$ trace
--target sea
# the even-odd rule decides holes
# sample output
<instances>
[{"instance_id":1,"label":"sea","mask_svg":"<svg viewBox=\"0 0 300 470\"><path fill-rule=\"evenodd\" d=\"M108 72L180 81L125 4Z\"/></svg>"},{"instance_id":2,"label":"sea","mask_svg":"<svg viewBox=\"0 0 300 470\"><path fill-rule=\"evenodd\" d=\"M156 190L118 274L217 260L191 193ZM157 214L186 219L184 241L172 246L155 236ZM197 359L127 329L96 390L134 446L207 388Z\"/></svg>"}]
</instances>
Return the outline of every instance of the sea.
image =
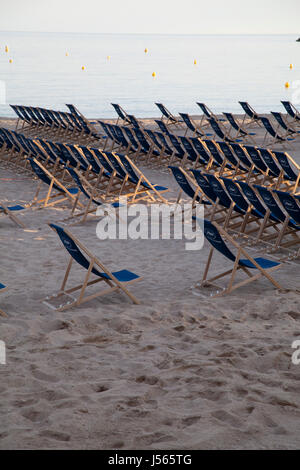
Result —
<instances>
[{"instance_id":1,"label":"sea","mask_svg":"<svg viewBox=\"0 0 300 470\"><path fill-rule=\"evenodd\" d=\"M154 103L162 101L173 114L186 111L192 115L201 114L196 101L204 102L216 113L227 111L238 114L243 112L237 101L248 101L258 113L283 110L280 100L291 100L296 106L300 99L300 42L296 42L297 35L174 35L50 33L24 32L0 32L0 117L13 117L14 113L8 104L37 106L66 111L65 103L74 103L87 118L111 118L116 116L111 103L118 103L129 113L141 117L153 117L161 115Z\"/></svg>"}]
</instances>

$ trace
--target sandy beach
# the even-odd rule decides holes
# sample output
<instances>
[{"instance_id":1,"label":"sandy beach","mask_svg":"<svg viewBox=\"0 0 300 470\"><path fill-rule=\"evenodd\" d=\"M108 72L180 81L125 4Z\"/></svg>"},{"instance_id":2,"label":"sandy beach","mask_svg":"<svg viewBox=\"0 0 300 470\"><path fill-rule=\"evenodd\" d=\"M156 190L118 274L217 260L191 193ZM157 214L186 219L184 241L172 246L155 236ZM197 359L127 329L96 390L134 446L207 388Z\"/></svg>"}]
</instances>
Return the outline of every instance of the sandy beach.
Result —
<instances>
[{"instance_id":1,"label":"sandy beach","mask_svg":"<svg viewBox=\"0 0 300 470\"><path fill-rule=\"evenodd\" d=\"M8 217L0 217L1 263L1 280L9 289L0 296L0 308L7 312L8 318L0 318L0 339L6 342L7 364L0 366L0 449L298 449L300 444L300 365L291 364L292 342L300 337L299 262L285 264L274 276L286 290L277 292L265 279L241 288L228 296L212 299L199 293L194 286L202 276L210 247L207 242L201 250L194 252L185 250L185 240L99 240L96 235L97 216L91 216L85 224L72 226L68 229L111 269L129 269L142 276L143 280L129 288L142 304L134 306L122 293L115 293L64 312L53 311L40 301L58 290L69 258L56 234L48 227L47 222L59 223L70 214L70 208L67 204L56 208L30 209L19 215L28 230L16 227ZM23 204L31 202L38 183L29 172L0 161L1 202ZM139 165L149 179L170 189L166 196L170 202L176 199L178 186L168 170ZM212 273L232 265L221 255L215 254ZM287 152L300 164L300 138ZM3 119L0 126L14 129L16 121L12 119ZM82 280L83 270L75 268L72 279ZM147 119L144 124L153 128L153 120Z\"/></svg>"}]
</instances>

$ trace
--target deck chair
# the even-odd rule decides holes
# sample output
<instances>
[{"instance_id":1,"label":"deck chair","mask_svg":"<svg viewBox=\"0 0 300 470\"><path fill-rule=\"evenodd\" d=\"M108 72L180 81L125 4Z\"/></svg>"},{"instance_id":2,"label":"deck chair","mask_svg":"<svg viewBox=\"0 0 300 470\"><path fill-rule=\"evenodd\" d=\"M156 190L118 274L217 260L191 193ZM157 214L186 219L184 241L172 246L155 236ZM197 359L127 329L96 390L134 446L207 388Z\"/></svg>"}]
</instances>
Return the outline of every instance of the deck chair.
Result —
<instances>
[{"instance_id":1,"label":"deck chair","mask_svg":"<svg viewBox=\"0 0 300 470\"><path fill-rule=\"evenodd\" d=\"M220 226L205 219L203 221L197 218L197 221L204 231L204 236L212 246L210 250L207 262L201 283L201 287L205 287L212 286L219 290L211 297L215 297L231 293L238 288L260 279L267 278L277 290L282 288L278 282L274 280L270 273L280 268L283 264L265 258L259 257L254 258L233 238ZM214 250L218 251L233 263L233 268L225 271L209 279L207 278ZM215 281L229 275L230 277L228 284L224 287L214 284ZM243 271L248 277L247 279L234 283L238 271ZM236 255L229 249L224 240L224 239L232 245L237 251ZM255 274L250 273L253 269ZM242 255L246 258L241 258Z\"/></svg>"},{"instance_id":2,"label":"deck chair","mask_svg":"<svg viewBox=\"0 0 300 470\"><path fill-rule=\"evenodd\" d=\"M257 185L254 185L254 187L257 191L264 202L266 206L270 210L272 215L276 217L282 224L281 230L279 232L275 242L274 249L276 252L280 245L287 247L294 245L300 244L300 225L292 218L291 218L290 214L286 215L282 210L280 206L271 191L265 187ZM292 240L282 243L283 238L289 235L292 235Z\"/></svg>"},{"instance_id":3,"label":"deck chair","mask_svg":"<svg viewBox=\"0 0 300 470\"><path fill-rule=\"evenodd\" d=\"M244 139L249 139L254 143L252 144L256 144L255 140L253 138L256 134L252 132L248 132L243 126L243 124L239 124L236 120L232 113L224 112L223 111L223 115L224 115L231 126L237 133L234 137L235 139L240 137ZM229 131L228 137L230 136L230 132Z\"/></svg>"},{"instance_id":4,"label":"deck chair","mask_svg":"<svg viewBox=\"0 0 300 470\"><path fill-rule=\"evenodd\" d=\"M285 209L286 211L290 216L298 225L300 228L300 203L299 198L297 198L290 194L286 192L275 190L274 191L274 192L278 197L281 203Z\"/></svg>"},{"instance_id":5,"label":"deck chair","mask_svg":"<svg viewBox=\"0 0 300 470\"><path fill-rule=\"evenodd\" d=\"M221 122L226 120L219 118L218 118L216 114L214 114L212 110L204 103L196 102L196 103L200 108L203 114L202 115L200 122L200 127L210 126L209 125L208 119L212 117ZM207 121L205 124L205 120Z\"/></svg>"},{"instance_id":6,"label":"deck chair","mask_svg":"<svg viewBox=\"0 0 300 470\"><path fill-rule=\"evenodd\" d=\"M295 135L296 134L300 134L300 131L292 127L291 124L287 123L280 112L271 112L271 113L277 122L280 127L284 130L285 130L285 136Z\"/></svg>"},{"instance_id":7,"label":"deck chair","mask_svg":"<svg viewBox=\"0 0 300 470\"><path fill-rule=\"evenodd\" d=\"M0 206L0 214L2 213L6 215L17 225L23 228L26 228L25 224L15 215L15 212L17 212L27 209L23 206L19 205L11 206L7 206L3 204L3 201Z\"/></svg>"},{"instance_id":8,"label":"deck chair","mask_svg":"<svg viewBox=\"0 0 300 470\"><path fill-rule=\"evenodd\" d=\"M287 113L293 120L294 124L299 125L300 121L300 113L298 110L291 102L287 101L281 101L282 104L287 112Z\"/></svg>"},{"instance_id":9,"label":"deck chair","mask_svg":"<svg viewBox=\"0 0 300 470\"><path fill-rule=\"evenodd\" d=\"M284 178L286 182L290 182L290 191L294 194L298 193L297 189L299 185L300 179L300 167L287 152L273 151L272 152L277 160L284 173Z\"/></svg>"},{"instance_id":10,"label":"deck chair","mask_svg":"<svg viewBox=\"0 0 300 470\"><path fill-rule=\"evenodd\" d=\"M239 103L244 111L245 112L242 123L245 127L251 127L252 124L256 124L260 127L262 127L261 123L260 122L260 118L259 114L255 112L255 111L248 102L239 101ZM246 122L247 117L250 118L249 122Z\"/></svg>"},{"instance_id":11,"label":"deck chair","mask_svg":"<svg viewBox=\"0 0 300 470\"><path fill-rule=\"evenodd\" d=\"M197 202L201 203L202 201L202 197L198 195L199 191L199 187L198 187L194 190L189 181L187 177L185 172L180 167L174 166L167 167L171 170L174 177L180 188L176 203L178 204L180 202L181 198L183 192L192 199L192 206L194 206L194 203ZM212 204L208 201L203 201L203 203L208 204Z\"/></svg>"},{"instance_id":12,"label":"deck chair","mask_svg":"<svg viewBox=\"0 0 300 470\"><path fill-rule=\"evenodd\" d=\"M0 282L0 293L5 292L7 289L7 287L3 284ZM0 315L4 317L7 317L7 315L4 311L0 309Z\"/></svg>"},{"instance_id":13,"label":"deck chair","mask_svg":"<svg viewBox=\"0 0 300 470\"><path fill-rule=\"evenodd\" d=\"M294 139L287 137L285 136L287 135L282 135L278 134L277 130L275 130L272 124L269 119L265 117L261 117L261 121L266 131L263 142L263 145L273 145L280 144L284 147L285 143L289 144L290 141L294 141ZM270 138L271 135L273 139ZM269 141L268 139L269 136Z\"/></svg>"},{"instance_id":14,"label":"deck chair","mask_svg":"<svg viewBox=\"0 0 300 470\"><path fill-rule=\"evenodd\" d=\"M184 135L186 135L188 131L189 130L193 132L192 137L196 136L201 137L210 136L213 134L206 134L200 130L200 125L196 125L196 124L189 115L188 113L179 113L179 114L182 118L186 126L186 130Z\"/></svg>"},{"instance_id":15,"label":"deck chair","mask_svg":"<svg viewBox=\"0 0 300 470\"><path fill-rule=\"evenodd\" d=\"M127 114L128 118L130 121L131 126L135 128L139 128L143 129L143 126L141 122L133 115Z\"/></svg>"},{"instance_id":16,"label":"deck chair","mask_svg":"<svg viewBox=\"0 0 300 470\"><path fill-rule=\"evenodd\" d=\"M210 118L208 119L211 126L211 127L217 136L227 143L242 142L242 139L232 138L228 137L222 129L216 119L212 118Z\"/></svg>"},{"instance_id":17,"label":"deck chair","mask_svg":"<svg viewBox=\"0 0 300 470\"><path fill-rule=\"evenodd\" d=\"M98 207L106 203L104 196L98 188L98 181L96 181L93 186L76 168L67 168L68 171L78 188L78 192L71 211L71 217L82 217L81 223L84 223L88 215L96 211ZM85 209L79 213L74 214L81 194L88 200ZM110 205L115 208L119 208L120 206L119 202L114 202ZM93 209L93 205L96 206Z\"/></svg>"},{"instance_id":18,"label":"deck chair","mask_svg":"<svg viewBox=\"0 0 300 470\"><path fill-rule=\"evenodd\" d=\"M127 112L120 106L121 105L115 103L111 103L111 104L114 108L118 116L117 123L118 124L121 119L121 125L130 125L131 123L130 118L129 120Z\"/></svg>"},{"instance_id":19,"label":"deck chair","mask_svg":"<svg viewBox=\"0 0 300 470\"><path fill-rule=\"evenodd\" d=\"M136 201L138 196L141 191L146 193L149 198L154 202L158 200L162 201L163 203L167 203L167 200L161 195L170 190L166 187L152 184L148 178L144 174L131 160L127 155L115 154L115 156L120 162L123 166L128 176L129 181L133 183L135 187L132 195L129 195L133 198L131 202Z\"/></svg>"},{"instance_id":20,"label":"deck chair","mask_svg":"<svg viewBox=\"0 0 300 470\"><path fill-rule=\"evenodd\" d=\"M118 290L126 294L134 304L140 304L139 300L127 290L127 285L131 284L141 279L141 277L131 271L125 270L110 272L99 259L94 255L76 238L66 229L54 224L50 223L49 226L59 236L61 241L68 252L70 257L62 284L58 293L44 299L44 303L59 311L62 311L72 307L81 305L82 303ZM69 277L73 261L75 261L87 271L83 282L73 287L66 289L66 285ZM102 281L109 287L107 289L85 296L85 292L88 287L96 284ZM67 297L68 301L57 306L50 305L52 301L57 302L62 297ZM73 292L80 290L79 296L76 299L70 296ZM93 274L96 277L92 280L90 280Z\"/></svg>"},{"instance_id":21,"label":"deck chair","mask_svg":"<svg viewBox=\"0 0 300 470\"><path fill-rule=\"evenodd\" d=\"M74 118L74 123L80 128L81 126L83 135L86 138L91 138L94 140L98 141L102 141L107 137L103 135L100 135L96 128L95 129L94 124L87 119L73 104L66 104L70 111L71 112L70 117Z\"/></svg>"},{"instance_id":22,"label":"deck chair","mask_svg":"<svg viewBox=\"0 0 300 470\"><path fill-rule=\"evenodd\" d=\"M161 103L155 103L155 104L161 112L162 113L161 120L162 121L163 121L166 126L173 126L181 128L183 128L182 123L183 121L178 118L177 118Z\"/></svg>"},{"instance_id":23,"label":"deck chair","mask_svg":"<svg viewBox=\"0 0 300 470\"><path fill-rule=\"evenodd\" d=\"M31 206L38 204L40 204L44 207L52 206L59 203L66 201L66 200L75 201L77 196L78 191L78 187L70 187L68 188L54 176L39 162L35 159L29 159L31 167L34 173L40 181L35 195L31 204ZM43 183L49 187L46 195L43 199L38 199L39 194ZM52 194L53 189L57 193ZM82 208L82 205L79 201L78 203ZM56 198L60 197L60 199Z\"/></svg>"}]
</instances>

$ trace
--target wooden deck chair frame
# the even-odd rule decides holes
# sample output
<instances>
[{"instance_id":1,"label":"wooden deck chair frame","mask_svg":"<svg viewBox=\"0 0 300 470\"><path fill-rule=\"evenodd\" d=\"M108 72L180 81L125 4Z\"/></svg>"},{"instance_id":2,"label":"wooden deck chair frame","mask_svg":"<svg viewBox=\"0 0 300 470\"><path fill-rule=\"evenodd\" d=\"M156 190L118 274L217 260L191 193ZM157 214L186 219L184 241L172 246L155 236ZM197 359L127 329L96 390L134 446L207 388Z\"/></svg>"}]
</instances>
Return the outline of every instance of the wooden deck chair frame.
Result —
<instances>
[{"instance_id":1,"label":"wooden deck chair frame","mask_svg":"<svg viewBox=\"0 0 300 470\"><path fill-rule=\"evenodd\" d=\"M4 213L6 215L17 225L23 228L24 229L26 228L25 224L16 216L13 213L6 205L1 202L0 205L0 213Z\"/></svg>"},{"instance_id":2,"label":"wooden deck chair frame","mask_svg":"<svg viewBox=\"0 0 300 470\"><path fill-rule=\"evenodd\" d=\"M213 254L216 249L212 246L210 250L201 283L201 287L213 286L222 291L212 296L215 297L231 293L238 288L260 279L264 277L269 280L276 289L282 289L281 285L276 281L273 278L270 273L278 269L283 265L279 262L276 266L267 269L263 268L257 263L253 257L249 255L247 251L232 237L221 227L217 223L213 222L220 234L224 238L237 249L237 253L235 257L235 261L232 269L227 270L209 279L207 278L211 263ZM247 268L244 266L238 265L242 255L256 267L258 271L257 274L251 275L251 268ZM229 275L230 275L230 279L226 288L220 286L214 283L215 281ZM242 270L248 277L246 280L240 281L235 284L234 283L236 275L239 270Z\"/></svg>"},{"instance_id":3,"label":"wooden deck chair frame","mask_svg":"<svg viewBox=\"0 0 300 470\"><path fill-rule=\"evenodd\" d=\"M157 199L166 204L169 202L161 194L170 190L167 188L162 191L158 191L155 187L139 168L135 165L131 159L127 155L123 155L136 173L138 178L138 182L136 184L133 193L127 195L132 197L131 202L137 202L142 199L137 197L142 193L146 193L149 199L154 202L157 202ZM142 183L146 183L149 188L143 187ZM131 178L127 171L123 166L124 169L127 174L129 179ZM121 164L122 164L118 156L114 154ZM120 195L124 196L121 188Z\"/></svg>"},{"instance_id":4,"label":"wooden deck chair frame","mask_svg":"<svg viewBox=\"0 0 300 470\"><path fill-rule=\"evenodd\" d=\"M65 201L67 200L71 201L75 201L77 194L72 194L64 184L60 181L42 165L39 161L34 158L33 160L41 169L51 181L49 186L45 197L41 199L37 199L42 188L45 183L41 180L39 180L38 186L37 190L30 207L37 205L41 205L43 207L49 207ZM59 192L56 194L51 194L54 189L55 191L55 184L59 188L61 188L61 193ZM65 195L59 199L56 199L57 197L62 196L63 193ZM78 206L79 204L82 208L82 204L78 201Z\"/></svg>"},{"instance_id":5,"label":"wooden deck chair frame","mask_svg":"<svg viewBox=\"0 0 300 470\"><path fill-rule=\"evenodd\" d=\"M185 126L182 123L179 118L176 118L166 107L163 103L158 103L156 102L155 104L158 108L161 113L162 113L161 120L168 127L175 126L176 128L178 127L183 130ZM165 113L164 113L162 109L164 109Z\"/></svg>"},{"instance_id":6,"label":"wooden deck chair frame","mask_svg":"<svg viewBox=\"0 0 300 470\"><path fill-rule=\"evenodd\" d=\"M139 277L130 281L122 283L102 264L100 260L96 257L73 235L64 227L64 231L73 241L82 252L89 262L89 266L83 282L80 284L66 290L67 281L68 281L72 265L74 260L71 255L65 273L59 292L55 295L45 298L44 302L49 305L48 300L55 299L63 295L67 295L80 290L79 297L72 302L55 309L59 311L63 311L74 306L78 306L85 302L110 293L115 291L120 290L126 294L134 304L140 304L140 302L124 285L128 285L143 279ZM109 286L109 288L85 297L84 295L87 288L88 287L96 284L103 281ZM101 269L110 279L99 277L90 281L90 277L93 275L92 271L93 267ZM57 233L55 229L49 224L50 228Z\"/></svg>"},{"instance_id":7,"label":"wooden deck chair frame","mask_svg":"<svg viewBox=\"0 0 300 470\"><path fill-rule=\"evenodd\" d=\"M79 213L75 213L82 190L80 189L75 200L72 208L70 217L66 220L76 217L82 217L81 222L84 223L90 213L96 212L98 207L102 204L111 204L111 201L108 202L105 197L107 192L102 190L99 186L100 174L99 176L99 180L96 180L93 184L85 178L79 170L75 168L72 169L76 174L81 184L87 193L83 196L88 200L83 210ZM99 204L97 204L94 208L91 206L95 205L95 200L99 200Z\"/></svg>"},{"instance_id":8,"label":"wooden deck chair frame","mask_svg":"<svg viewBox=\"0 0 300 470\"><path fill-rule=\"evenodd\" d=\"M251 127L252 124L256 124L260 127L262 127L262 125L260 121L260 117L259 115L248 102L245 102L239 101L239 103L241 106L244 112L244 114L242 122L242 126L246 127L244 128ZM242 103L245 103L246 105L252 113L253 114L252 118L246 111ZM249 120L247 123L246 119L250 119Z\"/></svg>"}]
</instances>

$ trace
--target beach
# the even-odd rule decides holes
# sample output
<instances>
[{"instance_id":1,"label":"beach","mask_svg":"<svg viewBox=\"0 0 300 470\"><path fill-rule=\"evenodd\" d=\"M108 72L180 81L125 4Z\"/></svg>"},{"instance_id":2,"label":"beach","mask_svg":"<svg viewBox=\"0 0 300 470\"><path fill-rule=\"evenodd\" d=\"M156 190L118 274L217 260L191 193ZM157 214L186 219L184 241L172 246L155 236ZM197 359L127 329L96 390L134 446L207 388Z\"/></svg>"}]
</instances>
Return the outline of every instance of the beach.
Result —
<instances>
[{"instance_id":1,"label":"beach","mask_svg":"<svg viewBox=\"0 0 300 470\"><path fill-rule=\"evenodd\" d=\"M1 280L9 289L0 296L0 306L9 317L0 319L0 339L6 342L6 365L0 365L0 449L298 449L300 444L300 366L292 363L292 342L300 337L299 262L286 263L273 277L285 288L278 292L265 278L240 288L227 296L212 299L198 291L195 285L201 279L210 248L206 242L200 251L185 250L185 240L99 240L96 235L97 217L92 215L85 223L69 227L70 231L111 270L126 268L142 276L143 280L131 286L130 290L142 303L134 306L123 293L113 293L64 312L53 311L41 301L58 290L68 261L68 256L56 234L48 226L49 221L58 224L70 214L70 207L66 204L58 207L27 210L20 217L27 229L17 228L8 217L1 216ZM11 204L24 204L32 200L38 183L29 172L0 161L1 201ZM140 167L151 181L169 188L166 198L171 202L176 200L179 187L166 168L147 166L141 163ZM214 254L212 274L232 265L220 254ZM300 141L286 151L300 164ZM1 126L14 129L16 119L1 119ZM83 271L79 267L73 270L72 279L82 281ZM151 118L143 121L148 128L155 125ZM263 133L255 128L261 143Z\"/></svg>"}]
</instances>

